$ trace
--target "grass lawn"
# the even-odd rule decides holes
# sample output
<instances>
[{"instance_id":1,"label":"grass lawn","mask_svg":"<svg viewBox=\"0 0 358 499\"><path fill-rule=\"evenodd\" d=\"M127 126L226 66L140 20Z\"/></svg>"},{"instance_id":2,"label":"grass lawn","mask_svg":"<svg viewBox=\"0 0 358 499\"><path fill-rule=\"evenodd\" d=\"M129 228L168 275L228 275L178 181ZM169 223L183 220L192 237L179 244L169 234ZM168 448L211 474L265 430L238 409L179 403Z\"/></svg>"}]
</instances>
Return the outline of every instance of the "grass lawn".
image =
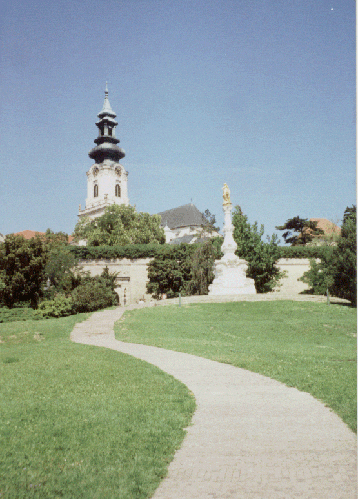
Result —
<instances>
[{"instance_id":1,"label":"grass lawn","mask_svg":"<svg viewBox=\"0 0 358 499\"><path fill-rule=\"evenodd\" d=\"M72 343L68 337L76 322L87 318L86 313L64 318L36 321L32 320L0 324L0 442L0 499L40 498L127 499L150 497L165 473L175 451L181 443L195 407L195 402L185 386L153 366L114 351Z\"/></svg>"},{"instance_id":2,"label":"grass lawn","mask_svg":"<svg viewBox=\"0 0 358 499\"><path fill-rule=\"evenodd\" d=\"M243 302L156 307L126 312L122 319L115 326L116 338L123 341L153 345L164 348L193 354L260 373L311 394L331 408L347 423L352 430L356 431L356 309L342 305L328 305L318 303L283 301L272 301L268 302Z\"/></svg>"}]
</instances>

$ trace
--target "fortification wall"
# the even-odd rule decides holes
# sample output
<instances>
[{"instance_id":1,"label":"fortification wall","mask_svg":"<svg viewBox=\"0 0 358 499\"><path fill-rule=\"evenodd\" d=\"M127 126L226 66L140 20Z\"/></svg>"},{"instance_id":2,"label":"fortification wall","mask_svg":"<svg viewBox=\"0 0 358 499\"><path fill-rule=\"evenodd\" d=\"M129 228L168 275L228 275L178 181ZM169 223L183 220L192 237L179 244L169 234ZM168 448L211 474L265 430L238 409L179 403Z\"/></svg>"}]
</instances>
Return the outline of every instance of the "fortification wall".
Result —
<instances>
[{"instance_id":1,"label":"fortification wall","mask_svg":"<svg viewBox=\"0 0 358 499\"><path fill-rule=\"evenodd\" d=\"M80 263L83 270L89 271L91 276L100 275L105 267L107 266L110 272L114 272L118 274L116 284L117 284L116 291L119 297L119 301L121 305L135 303L142 299L148 301L151 297L146 291L146 284L148 280L147 266L152 258L144 258L142 259L117 259L109 260L105 259L97 260L82 260ZM289 295L298 294L309 289L308 285L298 280L309 268L309 259L280 259L277 264L280 269L287 272L287 276L281 281L281 286L276 287L275 292Z\"/></svg>"}]
</instances>

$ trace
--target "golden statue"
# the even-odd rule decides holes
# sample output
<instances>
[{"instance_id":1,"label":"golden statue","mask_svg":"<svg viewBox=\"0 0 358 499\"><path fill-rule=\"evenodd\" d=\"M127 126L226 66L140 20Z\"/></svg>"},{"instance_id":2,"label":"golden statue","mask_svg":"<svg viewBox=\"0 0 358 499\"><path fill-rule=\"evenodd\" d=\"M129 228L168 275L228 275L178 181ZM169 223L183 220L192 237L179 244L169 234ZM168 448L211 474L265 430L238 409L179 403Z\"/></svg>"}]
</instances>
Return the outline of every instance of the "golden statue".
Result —
<instances>
[{"instance_id":1,"label":"golden statue","mask_svg":"<svg viewBox=\"0 0 358 499\"><path fill-rule=\"evenodd\" d=\"M223 204L224 206L229 205L231 204L230 195L230 190L226 183L224 183L223 190Z\"/></svg>"}]
</instances>

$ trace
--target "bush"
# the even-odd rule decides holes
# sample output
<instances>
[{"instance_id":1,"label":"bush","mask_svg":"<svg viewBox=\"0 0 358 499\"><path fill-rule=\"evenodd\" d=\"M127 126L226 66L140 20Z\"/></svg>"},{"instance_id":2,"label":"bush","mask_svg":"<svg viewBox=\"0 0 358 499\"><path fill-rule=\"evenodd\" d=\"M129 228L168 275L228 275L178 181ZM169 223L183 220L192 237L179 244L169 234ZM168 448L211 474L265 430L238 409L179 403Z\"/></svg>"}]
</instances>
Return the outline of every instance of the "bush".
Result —
<instances>
[{"instance_id":1,"label":"bush","mask_svg":"<svg viewBox=\"0 0 358 499\"><path fill-rule=\"evenodd\" d=\"M118 298L112 288L99 280L95 281L92 279L81 284L71 292L71 296L73 301L75 313L94 311L118 304Z\"/></svg>"},{"instance_id":2,"label":"bush","mask_svg":"<svg viewBox=\"0 0 358 499\"><path fill-rule=\"evenodd\" d=\"M211 242L203 243L172 245L162 245L156 255L148 266L148 273L149 281L147 284L147 290L154 298L159 298L164 294L169 298L178 296L180 291L181 295L202 294L207 294L207 288L213 278L212 268L215 258L220 258L221 254L222 237L218 239L213 245Z\"/></svg>"},{"instance_id":3,"label":"bush","mask_svg":"<svg viewBox=\"0 0 358 499\"><path fill-rule=\"evenodd\" d=\"M46 300L39 304L38 308L34 313L37 318L55 318L68 316L74 313L74 303L72 297L66 297L65 295L59 294L54 299L50 300Z\"/></svg>"}]
</instances>

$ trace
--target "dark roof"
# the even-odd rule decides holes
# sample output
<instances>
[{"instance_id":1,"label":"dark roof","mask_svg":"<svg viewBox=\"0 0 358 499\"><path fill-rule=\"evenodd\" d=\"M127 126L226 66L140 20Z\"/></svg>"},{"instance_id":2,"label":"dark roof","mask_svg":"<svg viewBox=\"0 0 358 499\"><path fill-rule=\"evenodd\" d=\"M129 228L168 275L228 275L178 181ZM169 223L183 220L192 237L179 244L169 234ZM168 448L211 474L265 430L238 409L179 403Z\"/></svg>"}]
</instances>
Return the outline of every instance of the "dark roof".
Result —
<instances>
[{"instance_id":1,"label":"dark roof","mask_svg":"<svg viewBox=\"0 0 358 499\"><path fill-rule=\"evenodd\" d=\"M201 226L206 222L201 212L191 203L179 207L165 211L157 214L161 216L161 224L163 227L167 225L171 229L182 227L191 226Z\"/></svg>"},{"instance_id":2,"label":"dark roof","mask_svg":"<svg viewBox=\"0 0 358 499\"><path fill-rule=\"evenodd\" d=\"M194 238L195 240L197 236L195 235L184 235L184 236L176 238L170 241L168 244L174 245L184 243L189 244L191 243Z\"/></svg>"}]
</instances>

